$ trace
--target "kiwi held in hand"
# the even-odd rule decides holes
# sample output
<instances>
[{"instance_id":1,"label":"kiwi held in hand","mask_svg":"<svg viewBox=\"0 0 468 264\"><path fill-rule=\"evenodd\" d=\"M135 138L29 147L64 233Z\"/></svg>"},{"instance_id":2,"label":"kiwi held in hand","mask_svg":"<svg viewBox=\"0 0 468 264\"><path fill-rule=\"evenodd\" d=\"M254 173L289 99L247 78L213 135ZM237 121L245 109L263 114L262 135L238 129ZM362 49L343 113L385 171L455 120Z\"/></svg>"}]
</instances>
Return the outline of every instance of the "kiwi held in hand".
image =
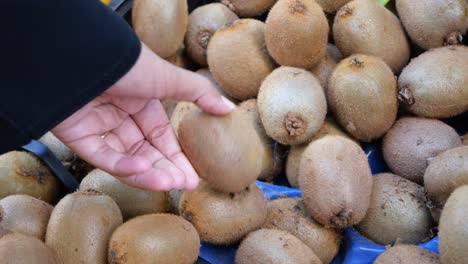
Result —
<instances>
[{"instance_id":1,"label":"kiwi held in hand","mask_svg":"<svg viewBox=\"0 0 468 264\"><path fill-rule=\"evenodd\" d=\"M358 231L363 235L373 241L382 245L391 245L398 241L403 243L418 244L431 238L431 230L433 223L430 210L426 206L426 201L425 192L423 187L404 178L390 173L382 173L374 176L373 181L373 187L370 205L365 217L357 226Z\"/></svg>"},{"instance_id":2,"label":"kiwi held in hand","mask_svg":"<svg viewBox=\"0 0 468 264\"><path fill-rule=\"evenodd\" d=\"M399 92L399 98L410 112L419 116L435 118L445 118L454 116L462 113L468 110L468 47L464 46L450 46L430 50L413 59L404 69L400 75L398 80Z\"/></svg>"},{"instance_id":3,"label":"kiwi held in hand","mask_svg":"<svg viewBox=\"0 0 468 264\"><path fill-rule=\"evenodd\" d=\"M395 246L387 248L383 254L382 254L375 260L374 264L416 264L414 263L423 264L441 264L439 256L432 252L417 246L411 245L400 244Z\"/></svg>"},{"instance_id":4,"label":"kiwi held in hand","mask_svg":"<svg viewBox=\"0 0 468 264\"><path fill-rule=\"evenodd\" d=\"M327 98L331 108L338 122L343 127L352 135L361 141L368 142L381 137L391 128L396 119L398 107L396 79L391 70L382 59L374 56L359 54L355 54L341 61L337 66L330 77L329 82L329 87L327 91Z\"/></svg>"},{"instance_id":5,"label":"kiwi held in hand","mask_svg":"<svg viewBox=\"0 0 468 264\"><path fill-rule=\"evenodd\" d=\"M237 15L224 5L220 3L212 3L210 4L204 5L197 8L190 14L189 19L187 32L185 36L185 45L190 56L195 62L202 66L207 66L206 50L211 37L217 30L230 24L236 20L239 19Z\"/></svg>"},{"instance_id":6,"label":"kiwi held in hand","mask_svg":"<svg viewBox=\"0 0 468 264\"><path fill-rule=\"evenodd\" d=\"M283 66L273 71L263 82L258 95L258 108L263 125L267 134L275 140L284 145L295 145L307 142L321 127L326 116L327 106L324 93L317 79L309 72L303 69Z\"/></svg>"},{"instance_id":7,"label":"kiwi held in hand","mask_svg":"<svg viewBox=\"0 0 468 264\"><path fill-rule=\"evenodd\" d=\"M368 209L370 201L372 189L372 177L370 168L365 153L358 144L351 140L341 136L326 136L308 145L302 156L300 163L299 174L299 186L302 192L304 203L310 214L314 219L326 227L343 228L358 224L364 217Z\"/></svg>"},{"instance_id":8,"label":"kiwi held in hand","mask_svg":"<svg viewBox=\"0 0 468 264\"><path fill-rule=\"evenodd\" d=\"M336 45L345 57L358 53L371 55L382 58L387 65L396 73L400 72L409 60L410 52L409 44L406 38L402 25L396 16L375 0L353 0L339 9L335 17L333 28L333 34Z\"/></svg>"},{"instance_id":9,"label":"kiwi held in hand","mask_svg":"<svg viewBox=\"0 0 468 264\"><path fill-rule=\"evenodd\" d=\"M192 264L197 260L200 249L200 239L196 230L189 222L178 216L167 214L149 214L134 218L120 226L113 233L109 243L108 256L108 263L113 264L131 264L135 263L142 264L151 264L155 263L162 264Z\"/></svg>"},{"instance_id":10,"label":"kiwi held in hand","mask_svg":"<svg viewBox=\"0 0 468 264\"><path fill-rule=\"evenodd\" d=\"M329 29L327 20L320 6L314 0L278 0L269 13L266 22L265 36L267 49L269 53L279 65L289 66L309 69L318 64L324 57L326 52Z\"/></svg>"}]
</instances>

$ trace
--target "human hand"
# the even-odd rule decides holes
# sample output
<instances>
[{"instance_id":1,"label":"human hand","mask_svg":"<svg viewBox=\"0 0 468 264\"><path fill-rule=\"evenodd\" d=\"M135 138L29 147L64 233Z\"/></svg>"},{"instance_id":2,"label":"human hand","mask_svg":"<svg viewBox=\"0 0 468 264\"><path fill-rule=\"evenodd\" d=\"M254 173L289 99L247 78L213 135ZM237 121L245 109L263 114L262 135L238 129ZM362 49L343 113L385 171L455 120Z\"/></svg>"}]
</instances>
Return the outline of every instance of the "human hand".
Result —
<instances>
[{"instance_id":1,"label":"human hand","mask_svg":"<svg viewBox=\"0 0 468 264\"><path fill-rule=\"evenodd\" d=\"M197 185L199 180L197 174L188 160L182 152L160 100L169 99L195 102L201 109L210 113L220 115L227 114L233 110L235 106L217 92L209 80L199 75L174 66L152 53L143 43L142 50L139 58L131 70L109 89L69 117L53 129L53 133L83 159L95 166L115 176L124 183L139 188L151 190L194 189Z\"/></svg>"}]
</instances>

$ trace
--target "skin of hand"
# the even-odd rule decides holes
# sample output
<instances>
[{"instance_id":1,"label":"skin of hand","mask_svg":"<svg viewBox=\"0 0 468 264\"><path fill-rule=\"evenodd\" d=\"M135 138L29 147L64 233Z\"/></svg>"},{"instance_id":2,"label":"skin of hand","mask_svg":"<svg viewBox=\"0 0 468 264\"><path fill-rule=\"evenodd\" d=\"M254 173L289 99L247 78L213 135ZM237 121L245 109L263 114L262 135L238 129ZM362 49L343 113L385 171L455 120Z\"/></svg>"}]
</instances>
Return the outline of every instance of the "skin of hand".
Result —
<instances>
[{"instance_id":1,"label":"skin of hand","mask_svg":"<svg viewBox=\"0 0 468 264\"><path fill-rule=\"evenodd\" d=\"M132 69L112 86L100 95L55 127L52 132L79 156L91 164L109 173L128 185L143 189L159 191L175 189L193 190L198 185L199 177L187 158L182 152L160 100L169 99L193 102L206 112L216 115L223 115L228 114L235 108L234 104L219 94L208 79L192 72L174 66L156 55L143 44L141 54Z\"/></svg>"}]
</instances>

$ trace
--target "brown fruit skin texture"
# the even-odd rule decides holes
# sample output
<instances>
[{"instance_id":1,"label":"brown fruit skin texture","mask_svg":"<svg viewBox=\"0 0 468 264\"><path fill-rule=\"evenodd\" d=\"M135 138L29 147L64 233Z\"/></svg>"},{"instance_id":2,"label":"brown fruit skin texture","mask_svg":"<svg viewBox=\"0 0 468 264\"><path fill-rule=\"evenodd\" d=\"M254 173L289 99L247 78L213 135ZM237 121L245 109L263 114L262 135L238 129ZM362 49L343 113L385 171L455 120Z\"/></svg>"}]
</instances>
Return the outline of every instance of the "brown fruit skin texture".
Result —
<instances>
[{"instance_id":1,"label":"brown fruit skin texture","mask_svg":"<svg viewBox=\"0 0 468 264\"><path fill-rule=\"evenodd\" d=\"M241 17L255 17L267 11L272 7L276 0L222 0L221 2Z\"/></svg>"},{"instance_id":2,"label":"brown fruit skin texture","mask_svg":"<svg viewBox=\"0 0 468 264\"><path fill-rule=\"evenodd\" d=\"M334 13L340 8L347 3L351 1L352 0L316 0L316 1L322 8L325 12L330 13Z\"/></svg>"},{"instance_id":3,"label":"brown fruit skin texture","mask_svg":"<svg viewBox=\"0 0 468 264\"><path fill-rule=\"evenodd\" d=\"M346 137L352 139L330 118L327 118L320 129L312 138L309 142L299 145L295 145L290 148L287 158L286 169L286 174L288 181L292 187L297 188L299 187L298 179L299 171L299 166L302 155L309 143L328 135L337 135Z\"/></svg>"},{"instance_id":4,"label":"brown fruit skin texture","mask_svg":"<svg viewBox=\"0 0 468 264\"><path fill-rule=\"evenodd\" d=\"M407 63L409 59L410 53L409 44L406 38L404 30L397 17L384 7L379 4L374 0L354 0L339 9L335 18L333 26L333 34L336 45L345 57L359 53L371 55L382 58L389 67L396 73L400 72Z\"/></svg>"},{"instance_id":5,"label":"brown fruit skin texture","mask_svg":"<svg viewBox=\"0 0 468 264\"><path fill-rule=\"evenodd\" d=\"M266 20L265 38L268 51L277 63L284 66L289 66L309 69L318 64L324 57L326 53L329 29L327 20L320 6L314 0L278 0L270 11Z\"/></svg>"},{"instance_id":6,"label":"brown fruit skin texture","mask_svg":"<svg viewBox=\"0 0 468 264\"><path fill-rule=\"evenodd\" d=\"M109 243L108 258L108 263L113 264L131 264L135 263L142 264L151 264L155 263L162 264L190 264L195 262L199 254L200 244L200 239L198 233L191 224L181 217L169 214L150 214L136 217L120 226L113 233Z\"/></svg>"},{"instance_id":7,"label":"brown fruit skin texture","mask_svg":"<svg viewBox=\"0 0 468 264\"><path fill-rule=\"evenodd\" d=\"M133 6L132 15L132 24L135 31L139 38L154 52L158 55L164 58L168 58L176 53L180 46L182 46L188 23L188 11L187 0L173 0L169 1L163 0L136 0Z\"/></svg>"},{"instance_id":8,"label":"brown fruit skin texture","mask_svg":"<svg viewBox=\"0 0 468 264\"><path fill-rule=\"evenodd\" d=\"M317 79L309 72L303 69L291 67L282 66L271 73L263 82L258 95L257 104L261 120L267 134L272 138L278 142L285 145L295 145L307 142L320 128L324 122L327 110L327 105L325 95Z\"/></svg>"},{"instance_id":9,"label":"brown fruit skin texture","mask_svg":"<svg viewBox=\"0 0 468 264\"><path fill-rule=\"evenodd\" d=\"M79 188L82 192L90 189L98 191L111 197L116 202L120 209L124 220L132 218L136 216L154 213L162 213L168 211L168 196L166 192L149 191L136 188L129 186L121 182L113 176L99 169L95 169L86 176L82 181Z\"/></svg>"},{"instance_id":10,"label":"brown fruit skin texture","mask_svg":"<svg viewBox=\"0 0 468 264\"><path fill-rule=\"evenodd\" d=\"M182 102L178 102L174 110L170 119L171 126L172 126L177 137L178 135L178 130L180 123L185 116L187 114L194 110L200 109L194 103L181 101Z\"/></svg>"},{"instance_id":11,"label":"brown fruit skin texture","mask_svg":"<svg viewBox=\"0 0 468 264\"><path fill-rule=\"evenodd\" d=\"M305 244L319 257L322 262L326 264L331 262L338 252L341 239L341 237L337 230L333 229L328 229L317 223L309 216L304 206L302 200L298 198L281 198L268 202L267 208L268 212L266 220L262 228L283 230L288 232L300 239Z\"/></svg>"},{"instance_id":12,"label":"brown fruit skin texture","mask_svg":"<svg viewBox=\"0 0 468 264\"><path fill-rule=\"evenodd\" d=\"M337 64L342 58L335 58L335 56L341 56L339 50L333 44L327 44L327 52L324 58L313 68L310 71L318 80L326 95L327 92L329 76L330 77Z\"/></svg>"},{"instance_id":13,"label":"brown fruit skin texture","mask_svg":"<svg viewBox=\"0 0 468 264\"><path fill-rule=\"evenodd\" d=\"M430 50L413 59L404 69L400 75L398 80L399 92L399 98L406 106L409 111L418 116L434 118L446 118L460 114L468 110L468 91L467 87L468 79L468 47L462 46L449 46Z\"/></svg>"},{"instance_id":14,"label":"brown fruit skin texture","mask_svg":"<svg viewBox=\"0 0 468 264\"><path fill-rule=\"evenodd\" d=\"M212 3L210 4L204 5L197 8L189 15L189 19L187 32L185 36L185 45L190 56L195 62L202 66L207 66L206 51L211 36L219 29L239 19L237 15L224 5L220 3Z\"/></svg>"},{"instance_id":15,"label":"brown fruit skin texture","mask_svg":"<svg viewBox=\"0 0 468 264\"><path fill-rule=\"evenodd\" d=\"M430 199L434 203L433 213L437 220L447 199L456 188L462 185L468 184L468 146L462 146L456 148L450 149L441 153L431 160L424 174L424 184Z\"/></svg>"},{"instance_id":16,"label":"brown fruit skin texture","mask_svg":"<svg viewBox=\"0 0 468 264\"><path fill-rule=\"evenodd\" d=\"M463 145L467 145L468 147L468 133L465 133L462 137Z\"/></svg>"},{"instance_id":17,"label":"brown fruit skin texture","mask_svg":"<svg viewBox=\"0 0 468 264\"><path fill-rule=\"evenodd\" d=\"M179 211L181 215L195 226L202 240L219 245L228 245L239 241L247 234L261 227L265 220L267 213L266 201L264 199L262 190L253 184L247 189L238 193L223 193L213 190L203 180L195 191L186 191L182 196L179 206Z\"/></svg>"},{"instance_id":18,"label":"brown fruit skin texture","mask_svg":"<svg viewBox=\"0 0 468 264\"><path fill-rule=\"evenodd\" d=\"M188 158L201 178L205 180L215 189L224 192L238 192L243 190L256 180L262 172L264 165L265 150L262 140L252 122L251 116L247 111L237 107L232 113L224 116L216 116L210 115L199 110L192 111L185 116L179 125L178 134L181 147Z\"/></svg>"},{"instance_id":19,"label":"brown fruit skin texture","mask_svg":"<svg viewBox=\"0 0 468 264\"><path fill-rule=\"evenodd\" d=\"M0 228L10 233L21 233L29 236L33 236L41 240L44 240L48 222L53 208L51 205L43 201L27 195L11 195L0 200Z\"/></svg>"},{"instance_id":20,"label":"brown fruit skin texture","mask_svg":"<svg viewBox=\"0 0 468 264\"><path fill-rule=\"evenodd\" d=\"M0 199L15 194L25 194L42 200L51 204L55 202L60 194L61 190L58 180L47 167L35 156L28 152L13 151L0 155Z\"/></svg>"},{"instance_id":21,"label":"brown fruit skin texture","mask_svg":"<svg viewBox=\"0 0 468 264\"><path fill-rule=\"evenodd\" d=\"M176 106L178 102L177 101L168 99L169 100L161 100L161 103L168 117L168 118L172 118L171 117Z\"/></svg>"},{"instance_id":22,"label":"brown fruit skin texture","mask_svg":"<svg viewBox=\"0 0 468 264\"><path fill-rule=\"evenodd\" d=\"M428 159L433 158L443 151L460 146L461 146L461 141L459 136L453 128L438 120L413 117L403 117L398 120L385 136L383 140L383 155L386 163L393 172L398 175L420 184L423 184L424 173L428 165Z\"/></svg>"},{"instance_id":23,"label":"brown fruit skin texture","mask_svg":"<svg viewBox=\"0 0 468 264\"><path fill-rule=\"evenodd\" d=\"M108 196L95 191L87 191L85 192L77 192L67 195L57 204L52 212L47 229L46 236L46 244L54 250L60 263L65 264L87 263L92 264L106 263L108 243L112 233L123 221L120 210L115 202Z\"/></svg>"},{"instance_id":24,"label":"brown fruit skin texture","mask_svg":"<svg viewBox=\"0 0 468 264\"><path fill-rule=\"evenodd\" d=\"M369 142L383 136L392 126L396 120L398 108L397 91L396 79L391 70L379 57L357 54L343 60L339 63L333 72L329 80L329 85L327 93L327 97L330 107L334 114L339 124L347 130L353 136L361 141Z\"/></svg>"},{"instance_id":25,"label":"brown fruit skin texture","mask_svg":"<svg viewBox=\"0 0 468 264\"><path fill-rule=\"evenodd\" d=\"M458 188L451 194L446 203L442 212L439 225L439 245L441 261L445 264L452 264L465 263L468 258L468 252L466 248L468 241L468 231L466 227L466 220L468 217L468 185L465 185Z\"/></svg>"},{"instance_id":26,"label":"brown fruit skin texture","mask_svg":"<svg viewBox=\"0 0 468 264\"><path fill-rule=\"evenodd\" d=\"M263 80L276 66L266 50L264 33L265 29L265 24L260 21L252 19L241 19L234 22L231 26L218 30L212 37L208 45L207 54L208 65L213 76L216 81L226 93L235 98L240 100L244 100L257 96L259 88Z\"/></svg>"},{"instance_id":27,"label":"brown fruit skin texture","mask_svg":"<svg viewBox=\"0 0 468 264\"><path fill-rule=\"evenodd\" d=\"M365 217L356 227L361 234L375 242L384 245L394 244L397 240L402 243L418 244L430 238L430 233L433 223L430 210L426 206L427 201L423 187L404 178L390 173L374 174L373 183L373 187L370 205Z\"/></svg>"},{"instance_id":28,"label":"brown fruit skin texture","mask_svg":"<svg viewBox=\"0 0 468 264\"><path fill-rule=\"evenodd\" d=\"M238 101L238 100L230 96L225 92L224 91L215 80L212 74L209 70L208 68L203 68L198 70L195 72L209 79L214 85L214 86L219 93L224 96L228 99L234 103L237 103Z\"/></svg>"},{"instance_id":29,"label":"brown fruit skin texture","mask_svg":"<svg viewBox=\"0 0 468 264\"><path fill-rule=\"evenodd\" d=\"M32 263L37 264L59 264L54 254L53 250L48 247L40 240L34 237L25 235L18 233L13 233L2 237L0 240L0 258L2 263L7 264L28 264Z\"/></svg>"},{"instance_id":30,"label":"brown fruit skin texture","mask_svg":"<svg viewBox=\"0 0 468 264\"><path fill-rule=\"evenodd\" d=\"M184 190L171 190L168 195L168 199L170 210L173 214L179 215L180 214L179 209L179 203L184 192Z\"/></svg>"},{"instance_id":31,"label":"brown fruit skin texture","mask_svg":"<svg viewBox=\"0 0 468 264\"><path fill-rule=\"evenodd\" d=\"M439 264L441 263L438 255L437 255L432 252L422 248L415 245L410 245L400 244L395 246L387 248L384 253L379 256L375 261L374 264L396 264L394 263L402 264L416 264L414 263L423 264Z\"/></svg>"},{"instance_id":32,"label":"brown fruit skin texture","mask_svg":"<svg viewBox=\"0 0 468 264\"><path fill-rule=\"evenodd\" d=\"M458 44L462 42L461 39L468 29L468 4L466 0L427 0L423 1L405 0L396 0L396 7L401 20L412 41L422 48L427 50L433 48L441 47L448 44Z\"/></svg>"},{"instance_id":33,"label":"brown fruit skin texture","mask_svg":"<svg viewBox=\"0 0 468 264\"><path fill-rule=\"evenodd\" d=\"M235 263L238 264L264 263L273 264L281 264L285 263L292 264L321 264L321 261L310 248L305 245L300 239L285 231L273 229L262 229L251 233L247 237L240 245L235 257Z\"/></svg>"},{"instance_id":34,"label":"brown fruit skin texture","mask_svg":"<svg viewBox=\"0 0 468 264\"><path fill-rule=\"evenodd\" d=\"M299 174L299 186L302 192L304 203L309 212L314 219L326 227L343 228L358 224L364 217L369 206L372 188L372 177L371 172L366 155L359 145L353 141L341 136L326 136L310 144L304 152L300 163Z\"/></svg>"}]
</instances>

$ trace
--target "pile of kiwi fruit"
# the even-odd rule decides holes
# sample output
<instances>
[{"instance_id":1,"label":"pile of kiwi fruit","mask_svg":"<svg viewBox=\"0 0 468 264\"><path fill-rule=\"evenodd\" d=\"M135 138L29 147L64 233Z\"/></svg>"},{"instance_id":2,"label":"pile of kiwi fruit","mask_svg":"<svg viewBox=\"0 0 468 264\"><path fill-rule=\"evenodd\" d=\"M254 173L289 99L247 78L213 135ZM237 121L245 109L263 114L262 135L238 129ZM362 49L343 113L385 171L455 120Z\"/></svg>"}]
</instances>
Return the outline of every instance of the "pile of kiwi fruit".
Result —
<instances>
[{"instance_id":1,"label":"pile of kiwi fruit","mask_svg":"<svg viewBox=\"0 0 468 264\"><path fill-rule=\"evenodd\" d=\"M193 103L164 100L163 104L182 149L202 180L195 190L148 191L127 186L112 175L93 167L78 157L50 132L39 139L81 183L78 190L68 193L46 165L30 152L13 151L0 156L0 262L12 263L19 258L24 263L196 263L202 241L221 246L238 246L234 263L331 263L345 244L345 229L353 229L365 239L385 249L374 263L468 263L467 243L468 171L468 50L466 43L468 25L468 2L464 0L389 0L232 0L206 1L194 8L191 0L135 0L129 21L142 42L167 62L205 77L219 93L237 105L233 112L225 116L215 116L204 112ZM301 190L303 197L268 200L256 181L290 186ZM373 174L364 149L370 143L380 149L387 169ZM440 255L417 246L439 236Z\"/></svg>"}]
</instances>

